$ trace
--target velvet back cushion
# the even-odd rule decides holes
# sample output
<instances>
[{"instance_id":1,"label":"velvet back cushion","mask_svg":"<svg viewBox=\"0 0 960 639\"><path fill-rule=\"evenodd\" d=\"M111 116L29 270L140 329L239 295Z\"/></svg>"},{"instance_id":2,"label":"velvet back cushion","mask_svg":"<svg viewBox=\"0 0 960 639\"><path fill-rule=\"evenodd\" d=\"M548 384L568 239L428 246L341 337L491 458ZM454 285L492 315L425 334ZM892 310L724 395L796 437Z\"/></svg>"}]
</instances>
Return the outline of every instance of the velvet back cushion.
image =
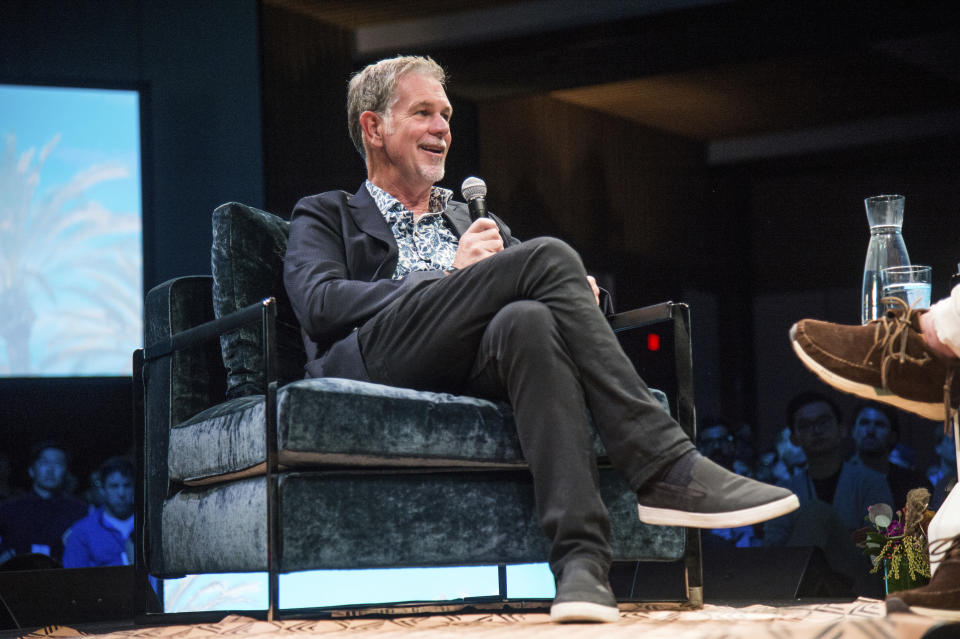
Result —
<instances>
[{"instance_id":1,"label":"velvet back cushion","mask_svg":"<svg viewBox=\"0 0 960 639\"><path fill-rule=\"evenodd\" d=\"M256 303L267 297L275 297L278 303L277 326L278 377L281 385L304 377L305 354L298 324L283 286L283 262L289 231L289 222L279 217L243 204L227 202L213 212L213 237L211 255L213 279L213 302L215 314L218 318ZM221 337L221 348L227 372L227 395L228 399L264 393L262 346L260 340L261 326L257 323L231 332Z\"/></svg>"}]
</instances>

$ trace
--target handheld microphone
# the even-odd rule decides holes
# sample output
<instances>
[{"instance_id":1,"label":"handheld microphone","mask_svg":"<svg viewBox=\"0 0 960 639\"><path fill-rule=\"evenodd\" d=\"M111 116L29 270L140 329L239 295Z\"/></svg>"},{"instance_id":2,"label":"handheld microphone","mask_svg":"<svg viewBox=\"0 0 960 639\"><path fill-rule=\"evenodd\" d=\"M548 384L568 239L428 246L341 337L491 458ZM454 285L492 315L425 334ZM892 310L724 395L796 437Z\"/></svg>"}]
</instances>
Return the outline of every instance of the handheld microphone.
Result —
<instances>
[{"instance_id":1,"label":"handheld microphone","mask_svg":"<svg viewBox=\"0 0 960 639\"><path fill-rule=\"evenodd\" d=\"M485 197L487 192L487 187L484 181L477 177L468 177L463 182L461 188L462 195L468 204L471 220L475 221L477 218L487 216L485 201Z\"/></svg>"}]
</instances>

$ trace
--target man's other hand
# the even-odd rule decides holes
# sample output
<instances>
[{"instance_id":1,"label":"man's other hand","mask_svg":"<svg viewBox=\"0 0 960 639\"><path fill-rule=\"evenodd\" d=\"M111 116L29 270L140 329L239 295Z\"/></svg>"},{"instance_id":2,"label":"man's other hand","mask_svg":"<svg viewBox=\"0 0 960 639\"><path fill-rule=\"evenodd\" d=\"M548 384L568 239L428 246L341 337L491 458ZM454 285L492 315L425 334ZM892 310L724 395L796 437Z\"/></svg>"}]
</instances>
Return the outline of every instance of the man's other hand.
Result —
<instances>
[{"instance_id":1,"label":"man's other hand","mask_svg":"<svg viewBox=\"0 0 960 639\"><path fill-rule=\"evenodd\" d=\"M600 306L600 290L594 277L590 275L587 275L586 278L591 289L595 297L596 303Z\"/></svg>"},{"instance_id":2,"label":"man's other hand","mask_svg":"<svg viewBox=\"0 0 960 639\"><path fill-rule=\"evenodd\" d=\"M457 251L452 265L458 269L464 268L503 250L503 242L496 224L491 218L481 217L474 221L464 234L460 237Z\"/></svg>"}]
</instances>

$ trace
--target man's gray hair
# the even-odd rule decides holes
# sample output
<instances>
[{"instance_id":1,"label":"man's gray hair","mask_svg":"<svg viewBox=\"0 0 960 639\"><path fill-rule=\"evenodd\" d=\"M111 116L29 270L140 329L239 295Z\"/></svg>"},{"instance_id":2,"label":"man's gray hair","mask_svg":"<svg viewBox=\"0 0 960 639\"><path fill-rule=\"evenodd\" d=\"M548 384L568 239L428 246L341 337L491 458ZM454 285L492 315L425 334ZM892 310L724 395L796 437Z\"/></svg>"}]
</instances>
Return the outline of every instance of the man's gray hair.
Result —
<instances>
[{"instance_id":1,"label":"man's gray hair","mask_svg":"<svg viewBox=\"0 0 960 639\"><path fill-rule=\"evenodd\" d=\"M348 125L350 136L356 148L362 157L366 158L360 123L360 115L365 111L371 111L386 119L395 100L395 92L397 84L402 77L409 73L417 73L430 76L445 86L446 75L442 67L429 57L415 56L397 56L369 65L361 71L353 75L349 82L347 99Z\"/></svg>"}]
</instances>

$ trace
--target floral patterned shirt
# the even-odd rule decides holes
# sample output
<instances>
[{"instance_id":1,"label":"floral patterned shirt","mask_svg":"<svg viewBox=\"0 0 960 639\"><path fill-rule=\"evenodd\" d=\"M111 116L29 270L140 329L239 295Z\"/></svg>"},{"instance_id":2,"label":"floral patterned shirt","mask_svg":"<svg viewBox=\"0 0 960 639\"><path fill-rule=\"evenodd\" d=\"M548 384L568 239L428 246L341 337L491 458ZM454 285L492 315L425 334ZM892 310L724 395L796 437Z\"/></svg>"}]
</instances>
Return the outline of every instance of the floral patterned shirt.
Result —
<instances>
[{"instance_id":1,"label":"floral patterned shirt","mask_svg":"<svg viewBox=\"0 0 960 639\"><path fill-rule=\"evenodd\" d=\"M392 278L398 280L415 271L450 269L456 254L459 239L442 215L452 194L450 190L435 185L432 190L429 205L429 212L423 213L415 222L413 212L408 209L396 198L367 180L366 187L376 203L378 208L391 229L398 246L398 262Z\"/></svg>"}]
</instances>

